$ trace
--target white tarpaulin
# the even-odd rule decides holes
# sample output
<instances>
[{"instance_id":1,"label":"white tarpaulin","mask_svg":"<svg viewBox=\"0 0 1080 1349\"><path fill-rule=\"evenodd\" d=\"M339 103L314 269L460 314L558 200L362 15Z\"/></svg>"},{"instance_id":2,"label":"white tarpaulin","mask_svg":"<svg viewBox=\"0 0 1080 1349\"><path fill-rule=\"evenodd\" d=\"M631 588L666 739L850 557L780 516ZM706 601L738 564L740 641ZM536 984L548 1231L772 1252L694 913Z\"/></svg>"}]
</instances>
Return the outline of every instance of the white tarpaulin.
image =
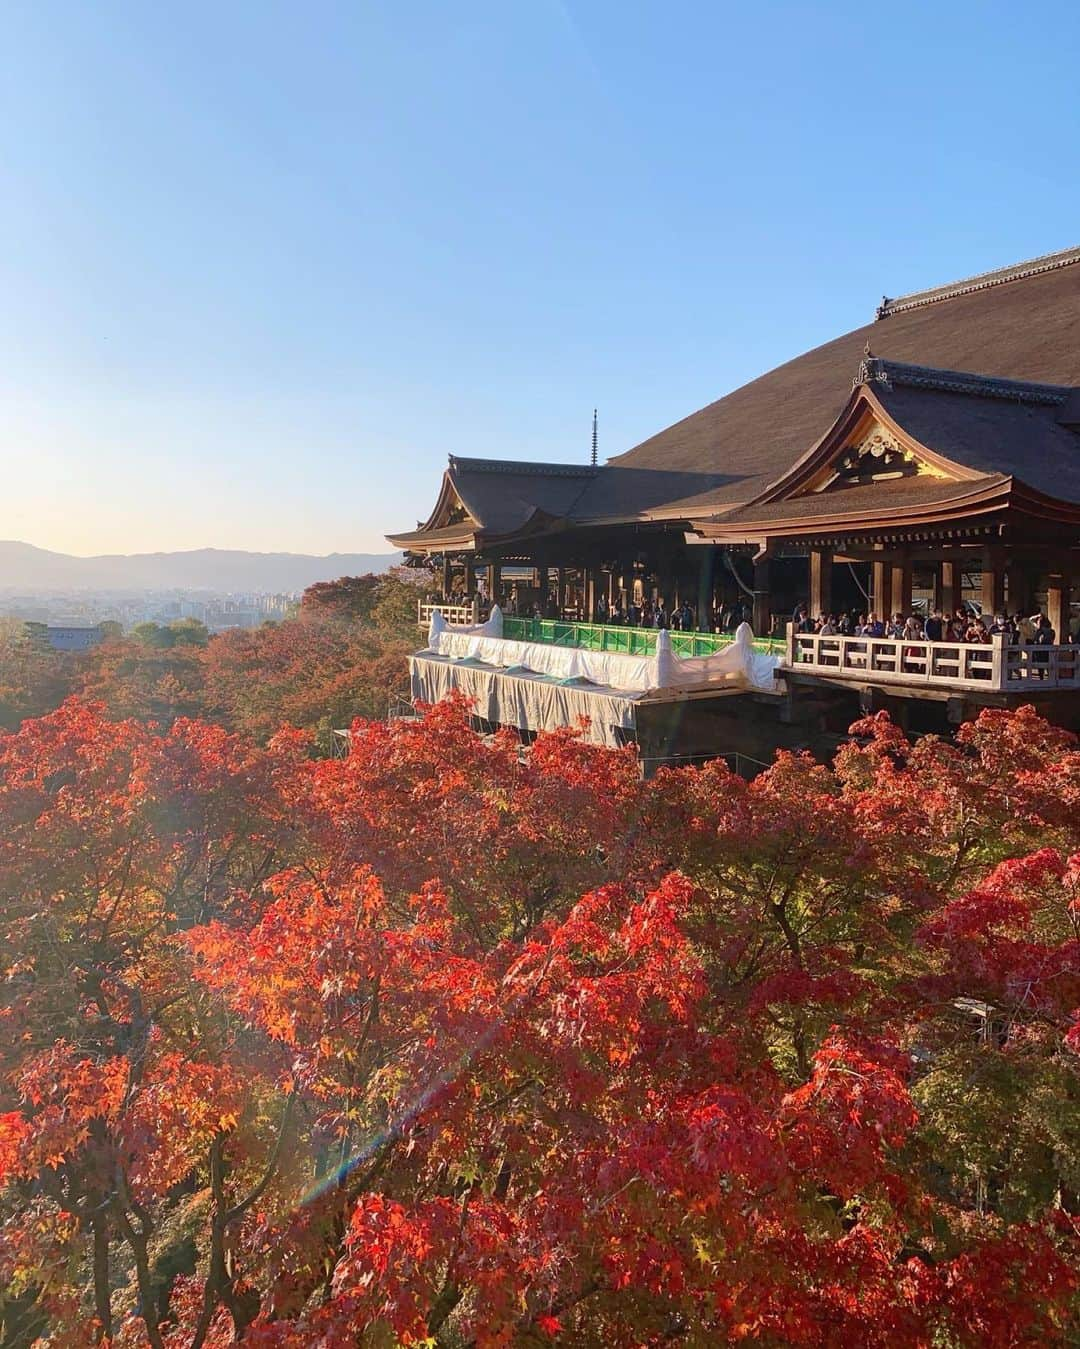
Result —
<instances>
[{"instance_id":1,"label":"white tarpaulin","mask_svg":"<svg viewBox=\"0 0 1080 1349\"><path fill-rule=\"evenodd\" d=\"M512 674L479 665L469 664L430 652L423 652L410 658L411 695L416 702L437 703L456 690L472 700L475 714L490 723L534 731L578 726L583 718L588 718L587 739L613 748L634 736L636 695L619 694L614 689L562 684L543 674L522 672Z\"/></svg>"},{"instance_id":2,"label":"white tarpaulin","mask_svg":"<svg viewBox=\"0 0 1080 1349\"><path fill-rule=\"evenodd\" d=\"M653 691L743 687L771 690L778 657L758 654L753 649L751 628L742 623L730 645L706 657L682 658L674 655L667 630L658 631L655 655L635 656L622 653L587 651L579 648L502 639L502 616L496 606L487 623L470 628L450 627L437 612L432 615L428 651L453 661L478 661L489 667L542 674L556 681L579 680L621 692L642 693Z\"/></svg>"}]
</instances>

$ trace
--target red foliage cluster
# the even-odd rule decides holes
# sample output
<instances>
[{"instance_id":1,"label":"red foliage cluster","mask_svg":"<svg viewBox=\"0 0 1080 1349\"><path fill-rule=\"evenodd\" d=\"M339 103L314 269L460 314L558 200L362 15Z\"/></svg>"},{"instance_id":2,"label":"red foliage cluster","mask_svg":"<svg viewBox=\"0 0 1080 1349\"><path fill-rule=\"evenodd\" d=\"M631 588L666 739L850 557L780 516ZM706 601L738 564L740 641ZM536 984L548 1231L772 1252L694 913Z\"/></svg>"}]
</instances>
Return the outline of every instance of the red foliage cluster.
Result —
<instances>
[{"instance_id":1,"label":"red foliage cluster","mask_svg":"<svg viewBox=\"0 0 1080 1349\"><path fill-rule=\"evenodd\" d=\"M164 735L74 702L0 741L0 873L4 983L0 1061L0 1319L5 1344L207 1346L576 1344L971 1345L1067 1344L1077 1334L1080 1008L1080 750L1031 714L988 714L955 742L908 742L881 717L862 724L832 770L790 754L750 784L716 764L640 779L632 753L593 750L568 733L541 738L523 761L514 737L476 738L459 703L442 704L417 725L356 724L349 759L314 761L292 732L261 748L217 728L180 719Z\"/></svg>"}]
</instances>

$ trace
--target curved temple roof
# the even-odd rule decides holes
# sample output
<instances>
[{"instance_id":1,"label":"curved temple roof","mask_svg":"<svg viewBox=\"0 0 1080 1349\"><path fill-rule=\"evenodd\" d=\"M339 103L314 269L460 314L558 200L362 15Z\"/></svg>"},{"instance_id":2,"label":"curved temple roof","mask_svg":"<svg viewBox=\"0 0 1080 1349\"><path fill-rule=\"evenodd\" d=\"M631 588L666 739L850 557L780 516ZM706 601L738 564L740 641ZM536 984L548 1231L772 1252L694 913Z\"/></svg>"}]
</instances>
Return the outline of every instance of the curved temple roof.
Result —
<instances>
[{"instance_id":1,"label":"curved temple roof","mask_svg":"<svg viewBox=\"0 0 1080 1349\"><path fill-rule=\"evenodd\" d=\"M881 408L912 439L978 477L1012 479L1061 502L1080 503L1080 253L1079 247L881 304L875 321L785 363L599 467L451 458L437 512L416 531L391 537L399 547L471 546L572 525L732 517L765 519L752 508L827 436L851 402L853 374L871 386ZM446 528L449 501L456 500L461 518L451 537ZM867 378L865 355L870 347L885 378ZM920 481L903 489L919 498L930 486ZM880 502L902 495L892 483Z\"/></svg>"}]
</instances>

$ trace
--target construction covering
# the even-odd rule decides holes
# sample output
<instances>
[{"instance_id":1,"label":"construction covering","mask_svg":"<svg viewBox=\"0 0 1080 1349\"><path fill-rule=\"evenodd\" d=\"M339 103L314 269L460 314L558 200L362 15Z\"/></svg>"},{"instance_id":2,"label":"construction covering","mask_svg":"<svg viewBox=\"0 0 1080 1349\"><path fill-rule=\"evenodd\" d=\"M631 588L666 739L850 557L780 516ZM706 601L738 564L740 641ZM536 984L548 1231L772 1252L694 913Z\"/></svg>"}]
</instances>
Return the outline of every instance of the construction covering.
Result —
<instances>
[{"instance_id":1,"label":"construction covering","mask_svg":"<svg viewBox=\"0 0 1080 1349\"><path fill-rule=\"evenodd\" d=\"M438 612L433 613L427 648L410 659L411 691L415 701L437 703L455 689L473 700L477 715L490 722L532 731L578 725L584 717L589 720L588 738L612 746L633 737L636 707L642 700L659 701L695 693L771 690L778 657L754 652L750 627L743 623L729 646L706 657L680 658L673 653L667 631L658 631L655 655L641 656L503 639L501 614L496 606L486 623L470 627L450 627Z\"/></svg>"}]
</instances>

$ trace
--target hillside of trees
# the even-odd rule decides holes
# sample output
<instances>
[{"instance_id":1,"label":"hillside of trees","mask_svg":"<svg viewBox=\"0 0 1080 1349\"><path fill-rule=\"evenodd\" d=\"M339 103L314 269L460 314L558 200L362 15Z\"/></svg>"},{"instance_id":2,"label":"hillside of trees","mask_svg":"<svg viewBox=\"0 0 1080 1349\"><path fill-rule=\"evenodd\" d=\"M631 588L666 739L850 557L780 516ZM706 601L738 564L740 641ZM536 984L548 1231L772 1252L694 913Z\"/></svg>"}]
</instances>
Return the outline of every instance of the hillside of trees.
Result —
<instances>
[{"instance_id":1,"label":"hillside of trees","mask_svg":"<svg viewBox=\"0 0 1080 1349\"><path fill-rule=\"evenodd\" d=\"M0 1344L164 1349L527 1346L1033 1346L1077 1343L1080 1182L1080 749L1029 711L985 714L951 741L908 741L883 715L860 724L831 768L788 754L750 784L717 763L640 777L632 753L588 748L569 732L540 737L524 759L514 736L475 737L462 704L443 704L418 723L357 722L348 759L312 757L319 690L354 691L350 652L365 660L383 621L358 615L354 649L328 619L134 653L126 642L95 662L86 693L0 737Z\"/></svg>"},{"instance_id":2,"label":"hillside of trees","mask_svg":"<svg viewBox=\"0 0 1080 1349\"><path fill-rule=\"evenodd\" d=\"M348 727L355 716L380 717L408 686L406 655L417 646L416 614L417 584L412 574L400 570L316 584L304 592L296 617L252 629L234 629L212 636L196 620L184 619L167 624L143 623L125 636L116 624L106 624L106 641L86 653L59 653L50 648L39 626L0 618L0 728L16 729L24 718L52 712L70 695L101 702L115 718L134 717L168 727L177 717L200 717L264 743L285 724L314 732L314 752L329 753L333 729Z\"/></svg>"}]
</instances>

